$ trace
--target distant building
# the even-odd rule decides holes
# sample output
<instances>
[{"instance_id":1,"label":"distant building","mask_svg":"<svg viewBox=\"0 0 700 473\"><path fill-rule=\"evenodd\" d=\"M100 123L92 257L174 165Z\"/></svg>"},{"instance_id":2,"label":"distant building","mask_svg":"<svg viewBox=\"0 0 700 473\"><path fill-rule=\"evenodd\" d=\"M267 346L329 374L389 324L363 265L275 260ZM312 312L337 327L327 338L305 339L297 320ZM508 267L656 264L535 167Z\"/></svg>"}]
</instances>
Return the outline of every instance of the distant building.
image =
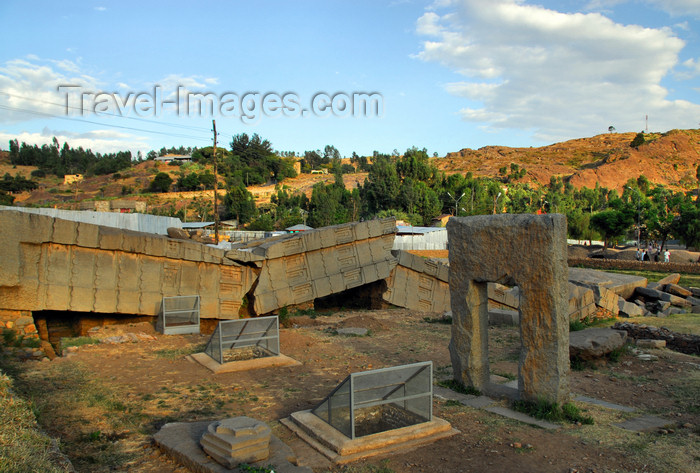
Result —
<instances>
[{"instance_id":1,"label":"distant building","mask_svg":"<svg viewBox=\"0 0 700 473\"><path fill-rule=\"evenodd\" d=\"M302 224L299 224L292 226L285 229L287 232L294 233L313 230L315 228Z\"/></svg>"},{"instance_id":2,"label":"distant building","mask_svg":"<svg viewBox=\"0 0 700 473\"><path fill-rule=\"evenodd\" d=\"M81 174L68 174L64 175L64 180L63 184L65 185L69 185L75 183L83 181L83 175Z\"/></svg>"},{"instance_id":3,"label":"distant building","mask_svg":"<svg viewBox=\"0 0 700 473\"><path fill-rule=\"evenodd\" d=\"M81 201L80 206L81 210L93 210L97 212L137 213L145 213L147 205L145 201L123 200L112 200L110 201Z\"/></svg>"},{"instance_id":4,"label":"distant building","mask_svg":"<svg viewBox=\"0 0 700 473\"><path fill-rule=\"evenodd\" d=\"M168 163L173 161L182 163L183 162L192 162L192 155L182 155L168 154L163 156L154 158L156 162Z\"/></svg>"}]
</instances>

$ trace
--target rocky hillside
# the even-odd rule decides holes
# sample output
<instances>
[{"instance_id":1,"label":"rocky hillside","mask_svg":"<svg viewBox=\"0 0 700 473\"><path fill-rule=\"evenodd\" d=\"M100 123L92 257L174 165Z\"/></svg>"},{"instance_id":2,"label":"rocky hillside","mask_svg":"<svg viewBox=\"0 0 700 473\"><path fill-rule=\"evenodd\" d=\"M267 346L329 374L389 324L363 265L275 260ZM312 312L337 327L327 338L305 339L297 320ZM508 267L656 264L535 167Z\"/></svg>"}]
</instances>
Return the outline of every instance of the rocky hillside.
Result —
<instances>
[{"instance_id":1,"label":"rocky hillside","mask_svg":"<svg viewBox=\"0 0 700 473\"><path fill-rule=\"evenodd\" d=\"M621 190L628 179L644 175L653 183L664 184L676 189L693 189L696 185L696 169L700 162L700 130L672 130L666 133L649 133L645 135L645 143L634 149L630 144L637 133L610 133L587 138L577 139L538 148L513 148L498 146L489 146L475 150L467 148L434 160L436 166L447 173L470 172L477 176L497 176L500 168L514 163L528 171L523 181L539 185L547 184L552 176L564 177L576 187L594 187L597 183L601 186Z\"/></svg>"}]
</instances>

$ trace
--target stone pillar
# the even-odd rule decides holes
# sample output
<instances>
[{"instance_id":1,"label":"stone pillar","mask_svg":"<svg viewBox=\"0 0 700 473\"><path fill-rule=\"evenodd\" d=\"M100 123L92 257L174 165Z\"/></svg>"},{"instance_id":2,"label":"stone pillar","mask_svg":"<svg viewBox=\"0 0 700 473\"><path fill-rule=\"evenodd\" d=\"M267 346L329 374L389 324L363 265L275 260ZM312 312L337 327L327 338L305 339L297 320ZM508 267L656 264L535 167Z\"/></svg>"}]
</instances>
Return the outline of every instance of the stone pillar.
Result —
<instances>
[{"instance_id":1,"label":"stone pillar","mask_svg":"<svg viewBox=\"0 0 700 473\"><path fill-rule=\"evenodd\" d=\"M557 214L539 216L527 214L513 215L501 215L453 218L448 223L450 274L450 292L453 321L450 351L455 379L465 385L475 387L487 393L492 390L489 384L488 339L488 315L487 282L520 286L520 317L521 345L518 395L520 399L533 401L539 399L561 403L569 400L568 374L569 362L568 277L565 216Z\"/></svg>"}]
</instances>

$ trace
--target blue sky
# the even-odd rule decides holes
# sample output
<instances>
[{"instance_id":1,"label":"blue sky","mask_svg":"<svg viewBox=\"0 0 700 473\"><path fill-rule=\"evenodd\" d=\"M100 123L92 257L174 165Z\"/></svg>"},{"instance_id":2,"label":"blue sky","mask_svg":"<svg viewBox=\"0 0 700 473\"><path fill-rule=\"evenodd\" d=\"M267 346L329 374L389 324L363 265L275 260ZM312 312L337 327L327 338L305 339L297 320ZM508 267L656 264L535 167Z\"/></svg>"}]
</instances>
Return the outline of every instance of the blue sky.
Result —
<instances>
[{"instance_id":1,"label":"blue sky","mask_svg":"<svg viewBox=\"0 0 700 473\"><path fill-rule=\"evenodd\" d=\"M700 127L700 0L575 0L553 1L503 0L215 1L4 1L0 5L0 147L6 150L12 137L30 143L48 143L55 135L59 141L103 152L125 149L146 151L164 146L206 146L211 144L211 121L216 118L219 144L227 147L234 133L257 133L271 141L275 150L302 152L334 144L342 154L402 151L414 145L439 154L490 145L535 146L607 132L611 124L619 132L644 130L655 131ZM128 100L140 93L152 95L156 85L163 100L174 100L175 91L209 93L217 102L213 113L184 113L167 104L159 108L145 98L140 109ZM364 93L381 95L378 117L342 111L342 98ZM300 114L320 92L339 99L332 112ZM252 98L250 119L242 120L240 106L223 113L218 106L227 98ZM293 107L280 113L283 98L294 97ZM272 96L272 107L264 114L262 97ZM75 91L86 94L81 115ZM94 113L97 98L107 113Z\"/></svg>"}]
</instances>

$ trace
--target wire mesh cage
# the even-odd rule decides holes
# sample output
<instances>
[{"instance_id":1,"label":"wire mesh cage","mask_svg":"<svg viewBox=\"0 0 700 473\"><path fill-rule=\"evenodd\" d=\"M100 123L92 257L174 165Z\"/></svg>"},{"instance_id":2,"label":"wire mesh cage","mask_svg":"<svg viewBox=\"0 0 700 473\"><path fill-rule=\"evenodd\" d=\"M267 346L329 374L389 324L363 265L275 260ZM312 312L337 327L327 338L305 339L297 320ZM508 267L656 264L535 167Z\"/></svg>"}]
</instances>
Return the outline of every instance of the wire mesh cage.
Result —
<instances>
[{"instance_id":1,"label":"wire mesh cage","mask_svg":"<svg viewBox=\"0 0 700 473\"><path fill-rule=\"evenodd\" d=\"M219 363L271 356L276 356L280 354L279 341L279 322L277 316L268 316L255 318L220 321L203 352Z\"/></svg>"},{"instance_id":2,"label":"wire mesh cage","mask_svg":"<svg viewBox=\"0 0 700 473\"><path fill-rule=\"evenodd\" d=\"M313 409L312 413L351 439L385 431L431 421L432 417L432 363L431 361L350 374L326 399Z\"/></svg>"},{"instance_id":3,"label":"wire mesh cage","mask_svg":"<svg viewBox=\"0 0 700 473\"><path fill-rule=\"evenodd\" d=\"M162 298L161 312L156 324L156 330L164 334L180 334L199 333L200 329L200 295L192 295L190 296L175 296Z\"/></svg>"}]
</instances>

